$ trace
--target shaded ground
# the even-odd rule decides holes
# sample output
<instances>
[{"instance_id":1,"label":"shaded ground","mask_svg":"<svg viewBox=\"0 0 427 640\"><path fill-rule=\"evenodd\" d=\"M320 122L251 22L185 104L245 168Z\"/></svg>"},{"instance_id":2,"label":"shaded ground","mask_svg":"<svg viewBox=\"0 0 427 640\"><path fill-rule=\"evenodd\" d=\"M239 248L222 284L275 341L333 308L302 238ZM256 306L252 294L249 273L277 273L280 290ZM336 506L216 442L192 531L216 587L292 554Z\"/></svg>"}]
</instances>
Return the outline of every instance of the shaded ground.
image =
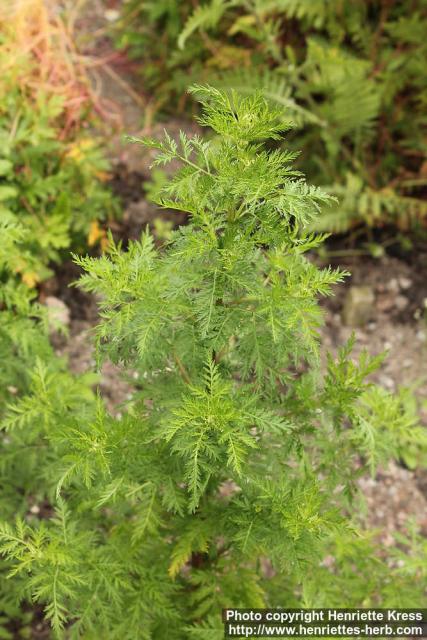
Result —
<instances>
[{"instance_id":1,"label":"shaded ground","mask_svg":"<svg viewBox=\"0 0 427 640\"><path fill-rule=\"evenodd\" d=\"M348 268L352 274L345 284L336 287L336 296L325 303L326 321L323 333L323 349L335 352L355 332L356 340L354 352L355 357L366 348L373 356L387 350L388 355L379 371L371 377L391 392L400 387L415 387L420 401L420 420L427 426L427 324L425 316L425 301L427 297L427 255L412 264L390 256L380 259L354 259L349 263L340 262L340 266ZM381 538L386 545L393 544L391 532L404 528L410 518L415 518L427 535L427 475L425 470L410 471L396 464L391 464L388 469L384 469L374 478L364 478L359 482L367 503L366 521L368 526L380 529ZM352 285L370 286L374 294L371 317L364 327L356 328L344 326L341 315L346 296Z\"/></svg>"}]
</instances>

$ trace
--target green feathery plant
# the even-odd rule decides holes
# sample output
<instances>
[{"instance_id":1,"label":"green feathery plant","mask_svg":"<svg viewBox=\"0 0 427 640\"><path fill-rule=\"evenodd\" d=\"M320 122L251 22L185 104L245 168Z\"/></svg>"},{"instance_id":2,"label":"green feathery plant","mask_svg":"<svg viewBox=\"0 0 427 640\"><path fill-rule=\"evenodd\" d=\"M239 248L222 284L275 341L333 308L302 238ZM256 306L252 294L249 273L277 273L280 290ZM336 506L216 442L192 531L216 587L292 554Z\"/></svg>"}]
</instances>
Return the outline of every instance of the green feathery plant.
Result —
<instances>
[{"instance_id":1,"label":"green feathery plant","mask_svg":"<svg viewBox=\"0 0 427 640\"><path fill-rule=\"evenodd\" d=\"M21 51L11 40L0 21L0 217L12 221L28 230L24 243L25 253L15 266L25 283L31 287L51 275L49 264L59 261L65 250L85 248L106 236L98 226L99 222L117 215L118 206L107 184L109 164L99 140L88 135L82 128L83 121L93 119L89 107L72 121L67 110L65 96L50 86L44 87L40 78L33 80L31 75L35 67L43 76L41 63L36 63L28 51ZM54 75L54 70L45 69L44 76ZM73 96L72 104L79 103L79 96Z\"/></svg>"},{"instance_id":2,"label":"green feathery plant","mask_svg":"<svg viewBox=\"0 0 427 640\"><path fill-rule=\"evenodd\" d=\"M424 226L427 209L424 196L426 181L425 107L427 98L425 77L427 0L395 3L379 0L355 0L347 3L324 0L213 0L191 2L130 0L124 7L118 43L143 63L140 71L154 91L157 108L182 106L186 88L193 82L206 82L218 88L235 89L246 95L262 90L266 98L296 122L300 130L288 144L302 150L298 165L314 182L339 198L339 202L316 221L318 229L342 231L359 222L378 227L391 223L401 229Z\"/></svg>"},{"instance_id":3,"label":"green feathery plant","mask_svg":"<svg viewBox=\"0 0 427 640\"><path fill-rule=\"evenodd\" d=\"M34 300L36 293L20 280L17 267L25 259L30 267L34 258L29 249L29 229L5 217L0 222L0 359L2 364L0 374L0 422L2 429L0 436L0 509L2 522L7 522L19 517L28 524L39 522L39 518L52 513L56 480L50 473L54 449L50 446L45 433L53 419L58 428L67 428L67 416L73 414L75 419L83 419L90 405L95 406L95 398L91 388L98 377L91 373L77 378L69 374L65 362L56 356L48 338L48 320L45 307ZM13 581L7 579L9 567L0 561L0 638L28 638L35 612L28 608L20 609L20 589L26 582L18 578ZM10 425L17 427L7 431Z\"/></svg>"},{"instance_id":4,"label":"green feathery plant","mask_svg":"<svg viewBox=\"0 0 427 640\"><path fill-rule=\"evenodd\" d=\"M219 137L207 142L198 137L133 140L158 151L156 165L178 160L183 166L163 190L161 205L189 213L189 224L175 231L165 249L158 250L148 231L125 252L111 242L108 253L99 258L75 258L85 271L79 286L99 296L101 321L96 331L98 356L111 358L130 372L136 389L119 416L109 416L101 401L85 403L60 385L60 378L38 368L27 393L8 406L3 419L8 451L16 451L17 442L43 443L45 455L34 460L33 477L38 477L56 513L35 523L22 516L15 525L5 520L0 538L12 592L42 605L57 637L95 639L222 639L221 607L417 605L423 601L426 582L426 546L414 530L401 546L408 552L391 567L377 555L372 538L358 530L357 477L400 453L402 429L410 441L412 424L403 422L401 405L392 402L383 421L367 377L382 361L364 354L356 364L351 358L351 342L321 372L318 330L323 318L317 300L346 274L328 268L320 270L304 255L324 239L306 230L330 198L291 167L295 154L279 148L284 128L281 110L273 110L261 96L242 97L199 86L191 89L204 106L200 123L213 129Z\"/></svg>"}]
</instances>

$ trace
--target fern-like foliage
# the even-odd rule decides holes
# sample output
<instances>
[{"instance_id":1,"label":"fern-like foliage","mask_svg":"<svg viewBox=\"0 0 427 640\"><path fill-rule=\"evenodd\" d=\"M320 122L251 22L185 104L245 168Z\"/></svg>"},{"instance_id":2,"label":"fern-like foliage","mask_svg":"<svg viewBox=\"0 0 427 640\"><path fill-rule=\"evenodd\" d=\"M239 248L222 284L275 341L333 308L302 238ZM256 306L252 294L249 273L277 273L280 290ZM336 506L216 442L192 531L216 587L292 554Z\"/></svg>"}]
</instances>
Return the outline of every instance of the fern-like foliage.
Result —
<instances>
[{"instance_id":1,"label":"fern-like foliage","mask_svg":"<svg viewBox=\"0 0 427 640\"><path fill-rule=\"evenodd\" d=\"M225 0L213 0L208 4L197 6L186 22L184 27L179 36L178 41L178 45L182 50L187 40L196 30L209 29L216 26L227 9L227 8L233 4Z\"/></svg>"},{"instance_id":2,"label":"fern-like foliage","mask_svg":"<svg viewBox=\"0 0 427 640\"><path fill-rule=\"evenodd\" d=\"M20 445L42 445L44 454L33 459L32 476L40 479L50 506L56 504L56 511L40 523L22 513L15 525L7 517L0 531L1 548L16 596L39 601L59 638L153 639L220 638L222 607L294 606L335 604L398 603L401 586L411 584L412 607L421 601L425 582L418 536L404 546L418 549L418 560L405 562L394 571L377 559L366 535L355 533L358 518L348 519L355 507L356 473L368 472L417 440L413 411L400 400L388 398L365 380L381 361L363 354L358 362L351 361L351 342L330 360L323 376L319 360L320 296L328 295L345 274L328 268L319 270L304 254L325 239L308 230L332 198L310 184L291 166L296 154L282 149L281 140L285 126L281 109L275 109L259 94L244 96L198 85L192 89L202 104L201 124L210 126L218 136L207 142L198 137L139 141L158 151L157 165L178 160L182 169L164 186L159 203L189 213L189 224L173 233L165 249L159 250L147 232L124 251L111 240L108 253L98 258L75 258L85 271L79 285L99 296L101 319L96 331L98 359L107 357L136 372L135 394L120 419L108 415L100 396L96 400L76 381L40 362L34 368L25 393L9 403L2 422L8 439L3 447L16 457ZM331 554L336 558L339 578L321 562ZM371 576L376 562L382 567L365 586L365 571ZM261 567L267 563L274 578L269 580Z\"/></svg>"}]
</instances>

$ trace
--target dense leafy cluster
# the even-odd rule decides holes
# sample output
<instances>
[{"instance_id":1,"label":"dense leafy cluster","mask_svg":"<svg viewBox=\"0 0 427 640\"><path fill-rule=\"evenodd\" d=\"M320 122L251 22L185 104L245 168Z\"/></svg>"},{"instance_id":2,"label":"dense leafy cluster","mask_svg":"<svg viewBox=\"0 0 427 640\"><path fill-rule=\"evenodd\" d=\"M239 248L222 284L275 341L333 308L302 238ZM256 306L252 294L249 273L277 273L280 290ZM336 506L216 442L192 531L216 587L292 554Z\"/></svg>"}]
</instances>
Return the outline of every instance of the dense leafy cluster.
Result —
<instances>
[{"instance_id":1,"label":"dense leafy cluster","mask_svg":"<svg viewBox=\"0 0 427 640\"><path fill-rule=\"evenodd\" d=\"M37 76L35 84L32 77L35 67L39 74L42 63L26 49L21 51L13 36L0 20L0 218L17 223L28 231L23 246L23 255L14 266L28 285L32 286L49 275L48 263L58 260L61 250L70 247L86 247L88 235L91 244L103 237L96 223L113 215L118 210L110 191L106 184L108 165L101 144L81 128L84 113L74 111L71 116L66 94L67 86L61 86L61 94L47 83L43 84ZM54 73L54 69L44 69L48 77ZM71 103L79 102L79 96L72 96Z\"/></svg>"},{"instance_id":2,"label":"dense leafy cluster","mask_svg":"<svg viewBox=\"0 0 427 640\"><path fill-rule=\"evenodd\" d=\"M203 105L202 124L212 127L219 137L207 143L198 137L142 141L158 151L157 165L178 160L183 167L164 188L162 204L189 213L189 224L175 231L165 250L159 251L148 233L124 251L113 243L101 258L76 258L86 271L80 286L100 296L100 323L97 329L97 353L124 366L134 383L134 394L116 417L90 392L91 379L73 379L49 350L40 320L29 318L28 300L9 292L11 250L1 255L6 294L2 304L1 349L16 353L16 387L5 391L6 406L2 409L1 468L4 506L0 537L11 603L19 597L41 604L57 636L71 638L218 640L223 637L221 607L302 606L418 606L423 602L426 584L425 542L412 531L392 558L380 559L370 536L358 530L356 476L399 454L403 436L412 444L416 427L394 398L365 381L381 360L364 354L357 364L350 358L351 343L329 360L325 374L319 363L318 329L323 319L316 297L331 294L331 286L345 275L330 269L319 270L304 254L323 240L307 230L329 198L291 167L294 154L280 147L284 119L258 95L244 98L197 86L194 91ZM39 337L23 348L13 335L21 316ZM23 240L20 228L12 225L2 227L11 249ZM383 399L390 399L385 420ZM13 380L9 371L2 385Z\"/></svg>"},{"instance_id":3,"label":"dense leafy cluster","mask_svg":"<svg viewBox=\"0 0 427 640\"><path fill-rule=\"evenodd\" d=\"M303 151L298 164L315 182L339 197L339 204L327 212L318 222L320 228L342 230L362 219L371 226L381 226L391 222L402 229L422 224L427 211L425 202L426 170L424 159L426 155L425 136L426 75L425 71L427 6L425 0L395 3L384 0L357 0L353 2L330 2L326 0L213 0L202 2L147 1L133 0L126 5L119 42L140 60L146 83L155 88L159 108L183 104L182 97L189 83L202 80L220 88L234 88L247 95L261 88L270 102L281 107L300 126L292 144Z\"/></svg>"},{"instance_id":4,"label":"dense leafy cluster","mask_svg":"<svg viewBox=\"0 0 427 640\"><path fill-rule=\"evenodd\" d=\"M0 219L0 356L2 364L0 375L0 419L2 430L0 440L0 507L2 523L13 522L17 517L30 524L53 513L52 509L55 483L50 466L54 460L54 449L45 437L54 412L60 429L67 429L67 416L74 415L74 419L84 415L89 405L96 405L92 387L97 377L92 374L76 378L69 374L65 362L56 356L49 340L46 309L34 300L35 294L16 274L18 263L28 257L28 229L6 219ZM2 638L28 637L33 612L20 610L21 590L26 581L18 578L14 584L7 579L8 569L2 561L0 565L0 634ZM18 398L18 410L9 412L8 408L16 403ZM18 427L8 432L10 426Z\"/></svg>"}]
</instances>

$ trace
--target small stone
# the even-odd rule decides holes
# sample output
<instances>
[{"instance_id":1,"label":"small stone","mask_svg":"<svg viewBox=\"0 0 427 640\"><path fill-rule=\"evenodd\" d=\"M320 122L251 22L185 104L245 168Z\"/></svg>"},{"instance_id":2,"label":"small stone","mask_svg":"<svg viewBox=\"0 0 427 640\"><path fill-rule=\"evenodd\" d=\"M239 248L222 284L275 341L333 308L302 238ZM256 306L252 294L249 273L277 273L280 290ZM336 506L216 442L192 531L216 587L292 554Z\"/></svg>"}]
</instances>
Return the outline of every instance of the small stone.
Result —
<instances>
[{"instance_id":1,"label":"small stone","mask_svg":"<svg viewBox=\"0 0 427 640\"><path fill-rule=\"evenodd\" d=\"M405 309L408 305L409 301L408 300L405 296L399 295L394 299L394 304L397 309L401 310Z\"/></svg>"},{"instance_id":2,"label":"small stone","mask_svg":"<svg viewBox=\"0 0 427 640\"><path fill-rule=\"evenodd\" d=\"M111 9L109 9L104 12L104 16L107 21L109 22L113 22L117 20L120 16L120 12L117 10Z\"/></svg>"},{"instance_id":3,"label":"small stone","mask_svg":"<svg viewBox=\"0 0 427 640\"><path fill-rule=\"evenodd\" d=\"M344 324L351 327L360 327L366 325L369 320L371 320L374 314L374 294L372 288L369 286L352 286L347 293L342 314Z\"/></svg>"},{"instance_id":4,"label":"small stone","mask_svg":"<svg viewBox=\"0 0 427 640\"><path fill-rule=\"evenodd\" d=\"M392 278L387 284L387 287L388 291L395 293L397 293L399 290L399 284L397 279L396 278Z\"/></svg>"},{"instance_id":5,"label":"small stone","mask_svg":"<svg viewBox=\"0 0 427 640\"><path fill-rule=\"evenodd\" d=\"M412 366L413 362L414 361L410 358L407 358L403 360L403 364L402 362L404 368L410 368Z\"/></svg>"},{"instance_id":6,"label":"small stone","mask_svg":"<svg viewBox=\"0 0 427 640\"><path fill-rule=\"evenodd\" d=\"M386 375L382 374L383 375L379 376L379 381L382 386L389 390L394 390L395 386L393 379Z\"/></svg>"},{"instance_id":7,"label":"small stone","mask_svg":"<svg viewBox=\"0 0 427 640\"><path fill-rule=\"evenodd\" d=\"M124 213L124 219L126 223L132 226L144 227L152 221L153 217L153 213L154 209L150 202L144 199L142 199L135 201L131 202L127 208Z\"/></svg>"},{"instance_id":8,"label":"small stone","mask_svg":"<svg viewBox=\"0 0 427 640\"><path fill-rule=\"evenodd\" d=\"M36 505L31 506L30 511L32 514L36 515L40 513L40 508L39 506L35 504Z\"/></svg>"},{"instance_id":9,"label":"small stone","mask_svg":"<svg viewBox=\"0 0 427 640\"><path fill-rule=\"evenodd\" d=\"M330 568L334 566L336 561L335 560L334 556L330 555L327 555L323 560L321 563L321 566L323 566L327 568Z\"/></svg>"},{"instance_id":10,"label":"small stone","mask_svg":"<svg viewBox=\"0 0 427 640\"><path fill-rule=\"evenodd\" d=\"M395 545L395 541L394 537L390 534L386 534L383 539L383 542L384 546L388 547L392 547Z\"/></svg>"},{"instance_id":11,"label":"small stone","mask_svg":"<svg viewBox=\"0 0 427 640\"><path fill-rule=\"evenodd\" d=\"M409 278L402 276L398 278L398 282L400 286L401 289L405 290L409 289L412 285L412 280Z\"/></svg>"},{"instance_id":12,"label":"small stone","mask_svg":"<svg viewBox=\"0 0 427 640\"><path fill-rule=\"evenodd\" d=\"M45 300L45 305L48 310L48 323L51 330L55 331L61 328L68 327L70 324L70 310L64 302L58 298L53 296L48 296Z\"/></svg>"},{"instance_id":13,"label":"small stone","mask_svg":"<svg viewBox=\"0 0 427 640\"><path fill-rule=\"evenodd\" d=\"M391 310L393 308L394 304L394 300L393 296L389 295L381 295L378 299L376 304L377 308L380 312L387 312Z\"/></svg>"},{"instance_id":14,"label":"small stone","mask_svg":"<svg viewBox=\"0 0 427 640\"><path fill-rule=\"evenodd\" d=\"M388 341L385 341L384 344L384 349L386 350L390 350L392 347L392 343Z\"/></svg>"},{"instance_id":15,"label":"small stone","mask_svg":"<svg viewBox=\"0 0 427 640\"><path fill-rule=\"evenodd\" d=\"M417 340L418 340L421 342L425 342L427 336L425 331L419 330L421 331L417 331L416 336Z\"/></svg>"}]
</instances>

